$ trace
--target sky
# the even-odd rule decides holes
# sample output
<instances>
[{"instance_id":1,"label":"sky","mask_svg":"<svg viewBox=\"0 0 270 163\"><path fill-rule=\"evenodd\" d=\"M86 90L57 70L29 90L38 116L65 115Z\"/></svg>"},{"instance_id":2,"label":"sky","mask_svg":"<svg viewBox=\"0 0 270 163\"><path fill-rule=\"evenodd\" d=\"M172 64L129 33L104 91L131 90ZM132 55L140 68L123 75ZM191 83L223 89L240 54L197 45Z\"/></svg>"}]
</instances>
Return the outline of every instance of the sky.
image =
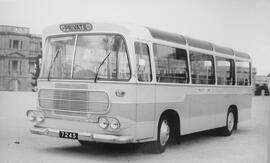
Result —
<instances>
[{"instance_id":1,"label":"sky","mask_svg":"<svg viewBox=\"0 0 270 163\"><path fill-rule=\"evenodd\" d=\"M251 55L253 62L253 67L256 67L258 75L266 75L270 73L270 0L0 0L0 24L5 25L9 25L29 27L32 34L41 34L43 29L48 25L73 22L100 21L109 21L124 22L151 27L188 36L199 39L209 41L216 44L233 48L234 49L245 52Z\"/></svg>"}]
</instances>

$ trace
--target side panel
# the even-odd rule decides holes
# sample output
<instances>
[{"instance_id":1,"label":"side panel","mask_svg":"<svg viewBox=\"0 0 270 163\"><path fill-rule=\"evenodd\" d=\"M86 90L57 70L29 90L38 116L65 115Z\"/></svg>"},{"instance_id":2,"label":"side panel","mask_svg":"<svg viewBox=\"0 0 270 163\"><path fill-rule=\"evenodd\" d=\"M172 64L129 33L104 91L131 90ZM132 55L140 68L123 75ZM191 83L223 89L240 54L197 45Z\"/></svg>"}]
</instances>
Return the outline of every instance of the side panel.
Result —
<instances>
[{"instance_id":1,"label":"side panel","mask_svg":"<svg viewBox=\"0 0 270 163\"><path fill-rule=\"evenodd\" d=\"M189 110L189 127L186 134L200 131L215 128L222 127L226 125L226 120L227 112L230 106L235 105L238 110L238 121L246 120L250 119L252 92L251 88L247 87L227 87L215 86L209 87L198 87L190 88L187 95L187 103ZM196 94L196 89L203 89ZM194 91L194 94L190 93Z\"/></svg>"},{"instance_id":2,"label":"side panel","mask_svg":"<svg viewBox=\"0 0 270 163\"><path fill-rule=\"evenodd\" d=\"M251 103L252 93L251 88L247 87L233 87L211 86L177 85L161 84L157 84L156 89L156 126L157 128L158 119L164 110L170 109L175 110L179 114L180 120L180 125L181 135L183 135L196 132L225 126L226 124L226 118L228 109L231 105L235 105L238 110L238 121L246 120L250 119Z\"/></svg>"},{"instance_id":3,"label":"side panel","mask_svg":"<svg viewBox=\"0 0 270 163\"><path fill-rule=\"evenodd\" d=\"M139 139L144 139L153 138L155 134L154 135L155 123L155 85L151 84L138 84L137 87L137 127L136 132L138 140Z\"/></svg>"},{"instance_id":4,"label":"side panel","mask_svg":"<svg viewBox=\"0 0 270 163\"><path fill-rule=\"evenodd\" d=\"M187 92L186 101L186 102L188 106L189 122L189 127L186 133L190 133L205 130L210 129L215 127L215 110L217 109L216 96L213 91L214 87L200 86L190 86Z\"/></svg>"},{"instance_id":5,"label":"side panel","mask_svg":"<svg viewBox=\"0 0 270 163\"><path fill-rule=\"evenodd\" d=\"M237 107L238 113L238 120L239 122L250 119L252 96L252 91L250 87L226 87L228 88L221 87L217 87L216 86L215 91L216 96L215 97L217 106L215 112L215 122L216 126L214 127L222 127L226 125L226 120L227 112L230 106L234 105Z\"/></svg>"}]
</instances>

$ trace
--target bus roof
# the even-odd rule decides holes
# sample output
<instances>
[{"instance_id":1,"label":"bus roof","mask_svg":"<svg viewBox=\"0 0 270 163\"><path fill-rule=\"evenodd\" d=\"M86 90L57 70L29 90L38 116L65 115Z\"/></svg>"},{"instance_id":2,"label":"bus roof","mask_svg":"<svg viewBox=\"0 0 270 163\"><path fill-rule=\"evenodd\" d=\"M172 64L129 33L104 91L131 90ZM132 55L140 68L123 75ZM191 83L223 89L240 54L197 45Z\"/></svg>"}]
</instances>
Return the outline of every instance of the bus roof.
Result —
<instances>
[{"instance_id":1,"label":"bus roof","mask_svg":"<svg viewBox=\"0 0 270 163\"><path fill-rule=\"evenodd\" d=\"M148 27L149 30L153 38L160 39L158 40L163 40L180 44L187 44L192 47L198 48L211 51L215 51L221 53L233 56L235 55L235 56L247 59L250 59L250 56L246 53L240 52L227 47L222 46L218 45L205 41L196 39L178 34L171 33L155 29L151 28Z\"/></svg>"},{"instance_id":2,"label":"bus roof","mask_svg":"<svg viewBox=\"0 0 270 163\"><path fill-rule=\"evenodd\" d=\"M91 24L91 32L107 32L120 33L125 35L129 35L135 37L141 38L146 40L150 40L155 39L189 46L210 51L216 51L216 52L232 56L234 56L246 59L250 59L250 56L246 53L240 52L236 50L234 50L230 48L218 45L205 41L174 33L164 31L148 27L132 25L130 24L115 23L111 23L105 22L107 23L99 22L88 22L84 23L72 23L57 25L53 25L46 28L43 32L43 36L56 35L67 33L67 32L65 32L61 31L60 26L63 25L89 24ZM88 31L75 31L69 32L68 33L81 33L90 32Z\"/></svg>"}]
</instances>

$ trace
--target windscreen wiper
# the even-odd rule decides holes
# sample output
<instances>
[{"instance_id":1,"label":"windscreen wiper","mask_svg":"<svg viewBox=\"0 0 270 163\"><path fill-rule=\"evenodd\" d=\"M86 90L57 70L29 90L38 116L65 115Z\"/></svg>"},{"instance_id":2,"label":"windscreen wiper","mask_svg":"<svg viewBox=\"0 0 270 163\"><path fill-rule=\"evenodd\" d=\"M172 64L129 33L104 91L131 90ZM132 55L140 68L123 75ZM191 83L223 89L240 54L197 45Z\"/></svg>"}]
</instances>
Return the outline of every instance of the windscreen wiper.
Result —
<instances>
[{"instance_id":1,"label":"windscreen wiper","mask_svg":"<svg viewBox=\"0 0 270 163\"><path fill-rule=\"evenodd\" d=\"M50 76L51 70L53 66L55 61L59 54L61 50L59 49L58 49L55 54L52 62L49 68L48 78L47 78L49 82L50 80Z\"/></svg>"},{"instance_id":2,"label":"windscreen wiper","mask_svg":"<svg viewBox=\"0 0 270 163\"><path fill-rule=\"evenodd\" d=\"M109 56L110 56L111 52L111 50L107 55L102 61L99 65L99 66L95 74L94 82L96 83L96 82L100 68L104 63Z\"/></svg>"}]
</instances>

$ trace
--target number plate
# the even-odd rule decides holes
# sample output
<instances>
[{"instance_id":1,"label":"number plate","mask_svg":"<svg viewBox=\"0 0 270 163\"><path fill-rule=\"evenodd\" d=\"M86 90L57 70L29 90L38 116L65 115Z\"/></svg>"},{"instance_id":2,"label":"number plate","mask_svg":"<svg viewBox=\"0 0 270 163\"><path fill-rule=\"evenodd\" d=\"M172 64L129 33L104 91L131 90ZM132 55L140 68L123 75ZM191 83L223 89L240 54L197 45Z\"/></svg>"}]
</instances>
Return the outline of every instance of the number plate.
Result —
<instances>
[{"instance_id":1,"label":"number plate","mask_svg":"<svg viewBox=\"0 0 270 163\"><path fill-rule=\"evenodd\" d=\"M78 139L78 133L68 132L64 131L60 131L59 133L59 137L62 138L74 139Z\"/></svg>"}]
</instances>

